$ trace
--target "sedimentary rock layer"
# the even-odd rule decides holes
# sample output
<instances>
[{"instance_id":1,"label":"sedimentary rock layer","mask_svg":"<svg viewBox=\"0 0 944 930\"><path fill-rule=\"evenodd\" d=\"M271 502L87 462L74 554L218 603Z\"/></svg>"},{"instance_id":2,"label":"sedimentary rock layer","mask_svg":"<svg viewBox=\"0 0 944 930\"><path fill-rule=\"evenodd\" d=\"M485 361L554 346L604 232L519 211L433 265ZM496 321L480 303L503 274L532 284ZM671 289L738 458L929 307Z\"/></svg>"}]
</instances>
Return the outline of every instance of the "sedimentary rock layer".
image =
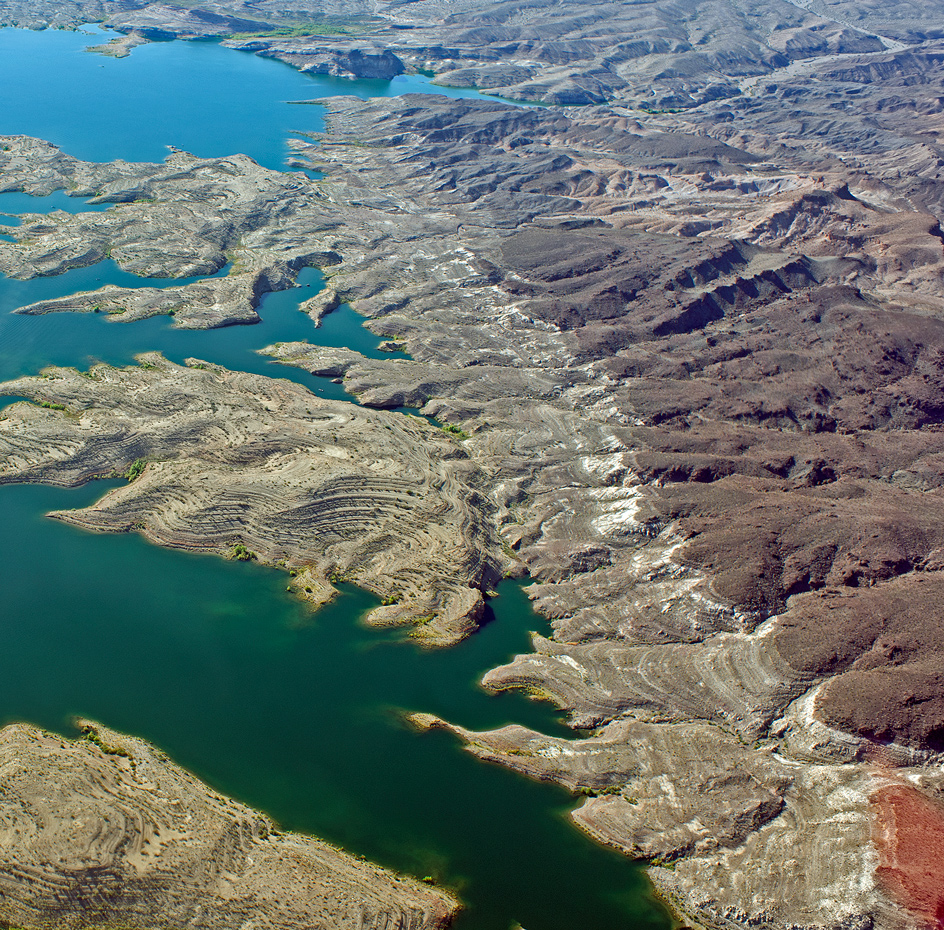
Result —
<instances>
[{"instance_id":1,"label":"sedimentary rock layer","mask_svg":"<svg viewBox=\"0 0 944 930\"><path fill-rule=\"evenodd\" d=\"M0 7L0 22L34 27L106 20L112 27L141 39L224 37L233 46L283 60L302 70L326 74L387 79L406 70L433 72L441 83L484 88L510 98L573 105L621 102L659 110L690 107L738 96L741 83L811 59L840 57L923 43L944 36L942 28L917 2L871 3L770 0L745 6L720 0L699 0L683 4L662 0L642 4L597 0L575 4L539 0L526 4L473 0L457 3L440 0L349 0L343 3L333 0L210 0L182 5L141 0L77 0L59 5L36 0L6 0Z\"/></svg>"},{"instance_id":2,"label":"sedimentary rock layer","mask_svg":"<svg viewBox=\"0 0 944 930\"><path fill-rule=\"evenodd\" d=\"M937 848L938 820L892 816L936 803L942 792L941 632L944 465L940 449L944 372L939 98L944 91L935 21L907 2L860 5L811 1L810 8L762 3L754 33L739 7L724 35L705 24L700 58L661 4L621 5L614 29L650 15L676 45L635 56L617 100L643 102L639 67L649 103L687 112L650 114L623 106L540 110L421 96L392 100L333 99L325 135L294 144L297 163L326 172L325 180L285 193L286 212L232 188L275 182L237 161L182 160L182 191L193 205L193 175L201 177L200 222L292 263L332 264L326 292L306 307L315 319L348 300L411 359L377 360L300 343L270 347L273 358L335 378L372 407L422 406L424 413L461 425L452 460L479 520L459 563L504 568L496 533L532 574L535 606L551 620L551 634L534 638L534 650L485 676L488 688L524 688L557 702L585 732L566 741L514 727L487 734L451 727L479 755L590 795L573 816L593 837L654 862L653 876L690 920L719 927L905 927L928 917L933 905L903 893L924 865L901 851L915 844ZM126 404L139 419L140 394L123 395L148 369L90 380L61 374L70 392L47 396L68 409L12 408L20 441L116 420ZM146 255L145 225L116 227L118 209L20 233L21 248L0 246L10 273L37 274L75 238L120 245L117 257ZM240 393L214 425L225 434L248 402L260 443L230 462L247 497L285 499L298 476L287 464L262 472L255 457L301 419L281 401L265 411ZM568 63L569 49L538 37L534 75L510 52L499 88L527 87L538 72L568 80L597 54L587 36L612 4L590 5L585 20L566 3L544 18L589 41ZM199 493L168 457L100 510L122 527L141 521L158 540L174 508L143 494L169 475L195 500ZM439 60L459 63L472 43L462 28L529 29L542 9L500 8L486 25L472 2L429 27L455 39ZM261 531L256 507L228 510L226 527L267 558L290 557L306 540ZM351 43L269 37L252 47L315 68ZM157 167L109 166L117 192L161 176L154 214L172 217L175 179ZM82 456L69 444L58 463L40 457L15 475L59 481ZM901 803L873 762L876 741L918 797ZM196 267L191 238L216 268L227 250L186 234L178 273ZM176 425L149 413L148 441L165 450L181 441ZM423 425L365 419L364 432L389 423L408 445L429 443ZM406 27L439 8L422 3L380 10ZM12 140L25 153L7 189L32 189L30 143ZM736 34L758 44L725 63L713 54ZM111 378L121 385L106 416L91 413ZM195 376L151 360L175 391ZM216 202L236 202L231 225L218 226ZM43 400L46 381L9 387ZM722 7L695 3L689 11L716 20ZM181 294L178 315L196 312L196 294ZM427 48L417 29L402 47ZM359 462L366 440L345 449ZM478 55L494 41L477 31ZM435 475L430 454L415 468ZM557 94L551 80L531 96Z\"/></svg>"},{"instance_id":3,"label":"sedimentary rock layer","mask_svg":"<svg viewBox=\"0 0 944 930\"><path fill-rule=\"evenodd\" d=\"M136 462L147 467L125 487L112 491L90 509L57 513L59 518L93 530L138 531L166 546L255 558L293 571L293 587L317 604L332 595L332 580L351 580L377 593L386 603L372 612L368 620L381 625L416 624L414 635L433 645L453 642L474 629L483 609L483 593L500 578L506 561L492 525L481 472L444 432L419 419L320 400L295 383L232 372L197 361L183 368L152 354L126 370L97 365L87 373L62 368L0 386L0 392L34 398L44 404L18 403L6 408L0 423L0 483L31 480L73 486L97 476L123 473Z\"/></svg>"},{"instance_id":4,"label":"sedimentary rock layer","mask_svg":"<svg viewBox=\"0 0 944 930\"><path fill-rule=\"evenodd\" d=\"M146 742L83 721L84 738L70 740L21 724L0 731L0 923L31 930L113 926L229 928L250 926L275 930L305 926L357 930L403 927L438 930L448 924L458 905L447 895L411 879L382 870L317 839L279 832L268 818L214 792Z\"/></svg>"},{"instance_id":5,"label":"sedimentary rock layer","mask_svg":"<svg viewBox=\"0 0 944 930\"><path fill-rule=\"evenodd\" d=\"M632 854L675 864L653 873L692 920L829 926L903 913L876 886L863 746L873 737L891 741L893 758L913 768L936 760L935 703L908 698L932 693L940 645L933 622L941 550L937 379L942 335L934 308L941 257L933 218L887 187L878 206L872 188L843 186L840 173L813 176L804 165L776 166L730 144L651 130L618 113L527 112L500 104L415 98L364 103L347 98L331 102L330 133L318 146L296 145L297 158L329 174L314 186L321 223L335 223L328 246L336 256L326 291L307 307L315 319L347 299L414 358L379 360L302 343L271 347L276 359L343 380L363 403L378 407L409 405L463 427L469 438L453 440L475 466L484 526L496 527L536 580L535 604L552 619L553 636L535 639L535 652L487 675L489 688L523 687L553 699L596 736L561 746L554 772L545 769L542 736L518 730L494 737L457 731L488 757L593 794L574 817L592 835ZM167 541L165 509L137 493L172 466L159 462L88 525L145 526L153 538ZM218 552L239 539L268 559L297 558L302 539L265 536L255 511L229 509L229 538L215 537ZM904 257L875 263L866 252L833 254L827 236L853 227ZM274 250L303 239L307 213L258 228ZM292 477L249 469L241 480L275 494ZM220 164L189 162L213 192L231 183ZM29 407L30 433L44 417L62 430L67 416ZM484 564L506 568L495 543L478 541ZM70 375L89 406L105 388ZM87 235L111 221L98 214L80 218ZM153 434L179 445L166 423L155 421ZM794 849L796 869L771 874ZM818 220L777 226L782 214ZM47 398L79 413L69 394ZM391 597L396 585L379 581L373 589ZM687 732L692 752L672 749ZM586 760L607 759L602 776Z\"/></svg>"},{"instance_id":6,"label":"sedimentary rock layer","mask_svg":"<svg viewBox=\"0 0 944 930\"><path fill-rule=\"evenodd\" d=\"M879 863L877 874L894 899L914 913L922 924L931 927L939 926L944 915L944 892L940 879L941 856L944 852L944 807L891 772L885 771L882 785L871 797L874 813L873 839L879 851Z\"/></svg>"},{"instance_id":7,"label":"sedimentary rock layer","mask_svg":"<svg viewBox=\"0 0 944 930\"><path fill-rule=\"evenodd\" d=\"M40 195L65 188L74 196L90 197L94 203L116 205L104 212L25 214L23 224L9 229L14 243L0 242L0 273L20 278L59 274L72 268L91 266L110 257L121 269L143 277L182 278L213 274L229 264L228 274L177 287L103 288L96 291L32 305L20 311L31 314L69 311L102 312L121 322L157 315L172 314L177 327L203 328L259 321L255 309L262 294L290 286L298 270L306 265L329 266L339 259L329 247L338 219L319 205L319 191L308 178L265 169L246 156L201 160L182 152L172 152L163 164L82 162L39 140L14 135L0 138L0 188Z\"/></svg>"},{"instance_id":8,"label":"sedimentary rock layer","mask_svg":"<svg viewBox=\"0 0 944 930\"><path fill-rule=\"evenodd\" d=\"M505 538L529 566L536 605L552 619L553 636L535 638L535 651L485 675L488 688L519 687L553 699L594 736L565 742L517 728L485 735L453 728L481 756L594 795L574 815L590 834L630 853L673 864L652 874L690 919L714 925L895 926L910 920L875 869L869 797L878 784L866 758L877 739L929 798L939 793L940 545L940 242L930 196L917 203L889 180L815 171L798 154L779 165L754 160L762 146L718 149L695 136L684 160L673 132L658 133L617 114L518 113L495 105L407 99L385 103L332 102L330 145L301 153L329 171L328 195L339 202L369 180L456 216L456 232L406 256L390 241L381 246L376 273L357 253L345 254L330 286L408 346L416 361L372 362L341 351L282 345L271 354L313 371L337 374L369 404L408 402L464 425L469 450L494 476ZM445 281L453 284L447 305L437 295Z\"/></svg>"}]
</instances>

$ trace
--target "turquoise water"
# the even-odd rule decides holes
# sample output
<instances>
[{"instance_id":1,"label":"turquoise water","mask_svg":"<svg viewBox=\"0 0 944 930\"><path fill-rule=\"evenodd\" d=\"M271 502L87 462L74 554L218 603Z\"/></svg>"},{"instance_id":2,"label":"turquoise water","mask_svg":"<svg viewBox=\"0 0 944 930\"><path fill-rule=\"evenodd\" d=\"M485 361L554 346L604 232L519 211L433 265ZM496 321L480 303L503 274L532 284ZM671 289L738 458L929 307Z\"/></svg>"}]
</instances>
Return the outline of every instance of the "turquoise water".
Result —
<instances>
[{"instance_id":1,"label":"turquoise water","mask_svg":"<svg viewBox=\"0 0 944 930\"><path fill-rule=\"evenodd\" d=\"M231 326L216 330L187 330L174 328L170 317L163 316L126 324L100 313L59 313L36 316L16 315L8 311L28 304L102 287L106 284L137 287L189 283L200 278L174 279L141 278L122 271L110 260L94 266L75 269L58 276L20 281L0 276L0 381L35 373L48 365L87 367L96 360L119 366L133 363L135 355L145 351L159 351L181 365L189 356L220 364L226 367L295 380L324 398L352 400L342 386L291 367L279 365L256 351L275 342L306 341L327 346L347 346L375 359L391 357L376 348L382 340L362 326L364 319L344 304L326 317L317 330L308 316L297 309L300 303L319 292L324 282L318 269L302 268L294 288L263 295L258 309L262 324Z\"/></svg>"},{"instance_id":2,"label":"turquoise water","mask_svg":"<svg viewBox=\"0 0 944 930\"><path fill-rule=\"evenodd\" d=\"M461 930L507 930L517 921L530 930L665 930L671 922L651 898L642 870L623 857L588 842L565 817L574 800L563 791L476 761L445 733L418 734L402 722L404 710L427 711L476 729L517 722L551 733L566 733L552 708L517 695L489 696L476 685L484 671L529 648L528 629L544 629L519 583L503 583L485 629L453 650L423 652L397 634L368 630L358 620L376 602L364 592L346 587L338 601L314 615L285 592L285 575L259 566L160 549L133 535L90 535L44 517L49 510L90 505L111 485L103 482L74 491L28 486L0 486L0 515L8 543L0 568L2 595L0 721L25 720L68 733L71 716L81 715L147 738L217 788L271 814L286 828L315 833L394 868L434 877L457 891L468 906L456 925ZM274 166L281 164L288 112L317 118L318 108L281 106L291 96L317 96L311 80L279 64L203 43L159 43L117 62L79 51L88 39L68 33L18 33L0 29L0 70L22 82L1 83L0 131L44 134L86 158L160 158L166 141L204 155L246 151ZM296 308L323 284L316 269L302 270L297 287L262 298L262 324L207 331L175 331L166 317L124 324L97 314L10 315L15 306L111 284L161 286L170 282L135 278L107 262L55 277L22 282L0 278L0 380L35 372L47 364L86 366L95 359L125 365L140 351L159 350L177 362L190 355L234 368L290 378L327 397L351 400L339 385L269 361L254 351L272 342L306 339L312 343L349 346L374 357L386 357L354 311L342 306L318 329ZM199 86L212 104L156 118L157 131L134 114L159 78L172 96ZM97 97L100 110L126 102L89 127L57 98L80 110ZM229 78L228 95L245 102L243 116L213 95ZM43 74L31 107L9 97L31 91L29 73ZM335 82L347 92L375 93L366 83ZM123 136L107 139L109 119Z\"/></svg>"},{"instance_id":3,"label":"turquoise water","mask_svg":"<svg viewBox=\"0 0 944 930\"><path fill-rule=\"evenodd\" d=\"M107 209L112 204L89 204L89 198L73 197L62 191L56 191L46 196L38 197L21 192L0 192L0 225L20 225L17 217L4 214L39 213L45 214L59 209L68 213L97 212Z\"/></svg>"},{"instance_id":4,"label":"turquoise water","mask_svg":"<svg viewBox=\"0 0 944 930\"><path fill-rule=\"evenodd\" d=\"M410 92L437 92L453 97L482 97L476 90L433 88L427 78L405 75L390 81L358 81L306 75L276 61L224 48L215 42L159 42L137 47L128 58L116 59L85 51L90 44L102 44L116 34L95 29L95 35L55 30L39 32L0 28L0 133L33 135L61 146L71 155L89 161L163 161L169 144L204 158L244 153L269 168L282 169L288 152L286 138L295 131L319 131L324 127L321 107L295 106L291 102L336 95L393 96Z\"/></svg>"}]
</instances>

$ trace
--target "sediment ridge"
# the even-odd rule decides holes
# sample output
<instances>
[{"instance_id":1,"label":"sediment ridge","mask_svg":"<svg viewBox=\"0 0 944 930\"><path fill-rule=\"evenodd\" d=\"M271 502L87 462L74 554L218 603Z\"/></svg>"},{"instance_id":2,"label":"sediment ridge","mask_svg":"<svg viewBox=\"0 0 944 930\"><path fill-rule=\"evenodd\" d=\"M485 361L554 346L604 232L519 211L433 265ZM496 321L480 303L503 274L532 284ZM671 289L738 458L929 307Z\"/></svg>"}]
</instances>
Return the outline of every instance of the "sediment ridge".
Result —
<instances>
[{"instance_id":1,"label":"sediment ridge","mask_svg":"<svg viewBox=\"0 0 944 930\"><path fill-rule=\"evenodd\" d=\"M0 819L3 841L0 853L0 919L7 925L39 930L96 926L199 927L204 928L316 926L341 930L377 930L394 927L435 930L448 926L458 903L447 894L408 877L388 872L313 838L282 832L267 817L215 792L143 740L121 734L90 721L78 721L84 736L71 740L20 723L0 729Z\"/></svg>"},{"instance_id":2,"label":"sediment ridge","mask_svg":"<svg viewBox=\"0 0 944 930\"><path fill-rule=\"evenodd\" d=\"M319 399L295 383L229 371L194 359L187 368L150 353L130 368L54 369L0 386L0 393L36 399L6 407L0 420L0 483L27 481L73 486L101 476L127 474L134 479L85 510L60 512L56 517L89 529L114 532L138 531L157 543L173 547L257 560L290 571L290 586L316 605L332 597L336 581L354 581L384 599L367 620L378 625L412 625L414 636L431 645L451 644L474 630L484 608L483 595L501 576L507 561L491 522L480 471L448 436L423 420Z\"/></svg>"},{"instance_id":3,"label":"sediment ridge","mask_svg":"<svg viewBox=\"0 0 944 930\"><path fill-rule=\"evenodd\" d=\"M411 359L377 359L300 342L266 350L276 360L335 378L370 409L331 415L347 418L336 440L360 475L384 429L398 437L390 470L413 468L423 489L436 479L462 490L462 556L437 565L443 577L454 571L476 594L519 559L534 582L535 607L552 622L532 650L484 676L489 689L521 688L556 702L582 732L567 740L515 727L479 734L445 720L419 718L422 725L446 726L481 757L586 794L573 819L597 840L649 860L654 881L691 924L719 928L914 928L933 925L941 894L926 883L914 844L938 848L944 706L938 621L944 575L944 460L940 456L944 346L941 288L943 193L935 101L944 87L935 23L920 29L914 5L866 4L852 45L801 53L852 15L850 5L814 3L779 18L793 55L717 79L732 91L707 99L704 83L676 71L652 80L682 81L687 100L659 97L659 108L686 112L646 113L616 99L612 106L521 109L500 102L443 100L429 95L322 101L330 113L326 133L294 144L295 163L327 174L286 196L291 210L239 210L226 240L246 243L287 263L331 265L325 294L307 308L317 317L346 301ZM163 542L174 496L219 514L218 493L203 495L175 463L178 427L142 405L146 385L174 409L173 394L187 396L199 414L175 413L209 450L190 470L244 487L248 508L229 508L224 535L193 536L221 553L238 532L268 561L305 555L324 577L323 544L281 530L281 512L315 490L289 466L258 464L317 406L301 389L147 358L152 370L93 370L93 378L57 371L3 389L67 409L14 405L3 421L8 479L73 482L105 470L121 445L107 438L125 415L149 444L155 464L129 486L72 520L116 528L135 526ZM153 269L143 225L115 225L121 208L11 231L20 244L0 243L0 263L9 275L43 273L85 258L69 244L81 238ZM216 223L212 193L231 189L234 165L252 183L276 184L249 166L174 155L207 191L200 223ZM401 555L401 538L355 579L387 597L399 575L386 566L409 564L418 599L430 567ZM162 274L220 267L227 252L173 242L173 211L166 213L170 253L184 256ZM378 408L410 406L457 427L452 439ZM161 167L112 165L116 193ZM30 140L6 189L32 189ZM203 410L204 381L214 379L228 415ZM155 203L131 205L143 218L173 202L173 175ZM452 554L456 508L432 523ZM437 635L445 642L472 627L457 612ZM177 319L196 311L195 295L180 293ZM253 424L224 439L247 404ZM291 458L316 454L293 435Z\"/></svg>"}]
</instances>

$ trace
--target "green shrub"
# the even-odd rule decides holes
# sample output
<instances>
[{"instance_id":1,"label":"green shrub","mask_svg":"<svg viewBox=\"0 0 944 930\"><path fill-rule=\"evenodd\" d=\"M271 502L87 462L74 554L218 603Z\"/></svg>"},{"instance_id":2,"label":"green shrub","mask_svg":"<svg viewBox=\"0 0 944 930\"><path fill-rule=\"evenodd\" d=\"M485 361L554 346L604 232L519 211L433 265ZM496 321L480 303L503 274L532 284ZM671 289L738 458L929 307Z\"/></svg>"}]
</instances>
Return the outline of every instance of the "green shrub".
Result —
<instances>
[{"instance_id":1,"label":"green shrub","mask_svg":"<svg viewBox=\"0 0 944 930\"><path fill-rule=\"evenodd\" d=\"M444 423L441 428L446 434L451 435L463 440L468 438L468 434L458 426L450 423Z\"/></svg>"},{"instance_id":2,"label":"green shrub","mask_svg":"<svg viewBox=\"0 0 944 930\"><path fill-rule=\"evenodd\" d=\"M257 554L250 550L243 543L236 543L231 546L228 555L229 559L239 561L248 561L257 560Z\"/></svg>"},{"instance_id":3,"label":"green shrub","mask_svg":"<svg viewBox=\"0 0 944 930\"><path fill-rule=\"evenodd\" d=\"M138 458L131 464L123 475L129 482L136 480L144 471L148 463L147 458Z\"/></svg>"}]
</instances>

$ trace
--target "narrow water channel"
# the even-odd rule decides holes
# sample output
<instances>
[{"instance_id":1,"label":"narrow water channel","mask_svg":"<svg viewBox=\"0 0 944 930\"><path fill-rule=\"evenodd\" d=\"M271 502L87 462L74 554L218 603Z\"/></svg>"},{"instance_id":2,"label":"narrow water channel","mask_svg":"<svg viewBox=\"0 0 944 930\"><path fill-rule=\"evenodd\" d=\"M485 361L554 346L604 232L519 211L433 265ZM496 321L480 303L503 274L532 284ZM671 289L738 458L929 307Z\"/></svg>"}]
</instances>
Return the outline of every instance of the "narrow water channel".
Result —
<instances>
[{"instance_id":1,"label":"narrow water channel","mask_svg":"<svg viewBox=\"0 0 944 930\"><path fill-rule=\"evenodd\" d=\"M24 486L0 486L0 520L8 546L0 566L0 647L6 673L0 677L0 724L21 719L66 733L75 714L149 739L210 784L274 816L285 828L314 833L386 865L440 881L457 891L467 905L457 930L508 930L517 923L530 930L665 930L672 924L650 895L644 874L634 863L585 839L565 817L574 800L563 791L476 761L445 733L418 734L402 722L403 711L428 711L474 729L519 722L546 732L565 732L552 708L517 695L489 696L476 685L484 671L529 648L528 630L545 628L519 583L505 582L492 602L493 620L467 642L451 650L421 651L398 635L366 629L358 620L376 602L354 587L315 615L285 592L285 575L260 566L160 549L133 535L91 535L44 517L50 510L89 505L111 485L101 481L76 491ZM290 378L324 396L350 400L339 385L269 361L254 351L272 342L305 339L316 344L345 345L376 357L378 341L348 307L329 315L319 330L296 308L322 285L318 271L303 270L296 288L266 296L260 307L262 324L207 331L176 331L165 317L125 325L94 314L10 315L15 306L113 283L127 286L168 284L135 278L109 262L50 278L21 282L0 278L0 381L36 371L48 364L87 366L95 359L125 365L140 351L160 350L175 362L192 355L233 368ZM162 43L135 50L131 58L117 62L84 53L75 34L0 32L0 76L12 66L3 49L16 48L27 78L45 61L44 82L52 87L48 64L66 39L83 59L79 70L104 67L110 80L89 79L83 93L111 92L129 76L119 68L144 59L149 77L186 70L180 86L212 88L217 69L235 69L241 94L252 100L278 100L285 80L315 83L283 66L205 44ZM117 157L100 141L101 126L74 140L75 125L25 129L0 109L0 131L26 131L51 138L84 157ZM262 156L280 165L286 128L278 117L253 128L252 138L266 137ZM154 138L136 148L125 137L124 158L162 157L150 151ZM244 127L226 151L246 151ZM356 81L358 93L377 91ZM220 123L235 118L224 108Z\"/></svg>"},{"instance_id":2,"label":"narrow water channel","mask_svg":"<svg viewBox=\"0 0 944 930\"><path fill-rule=\"evenodd\" d=\"M171 317L163 316L126 324L95 313L58 313L35 316L13 315L12 310L38 301L52 299L113 284L123 287L158 287L190 283L200 278L174 279L141 278L122 271L113 261L107 260L96 265L69 271L59 276L18 281L0 276L0 381L34 373L48 365L87 367L97 361L119 366L133 363L137 353L157 350L179 365L191 357L220 364L224 367L293 380L326 399L353 400L343 387L259 355L257 350L278 342L307 341L320 345L349 347L369 357L392 357L376 347L383 341L363 326L363 319L345 304L326 316L318 329L299 308L300 303L317 294L323 285L322 273L312 267L300 270L295 288L263 295L259 308L262 323L211 330L191 330L174 328Z\"/></svg>"}]
</instances>

